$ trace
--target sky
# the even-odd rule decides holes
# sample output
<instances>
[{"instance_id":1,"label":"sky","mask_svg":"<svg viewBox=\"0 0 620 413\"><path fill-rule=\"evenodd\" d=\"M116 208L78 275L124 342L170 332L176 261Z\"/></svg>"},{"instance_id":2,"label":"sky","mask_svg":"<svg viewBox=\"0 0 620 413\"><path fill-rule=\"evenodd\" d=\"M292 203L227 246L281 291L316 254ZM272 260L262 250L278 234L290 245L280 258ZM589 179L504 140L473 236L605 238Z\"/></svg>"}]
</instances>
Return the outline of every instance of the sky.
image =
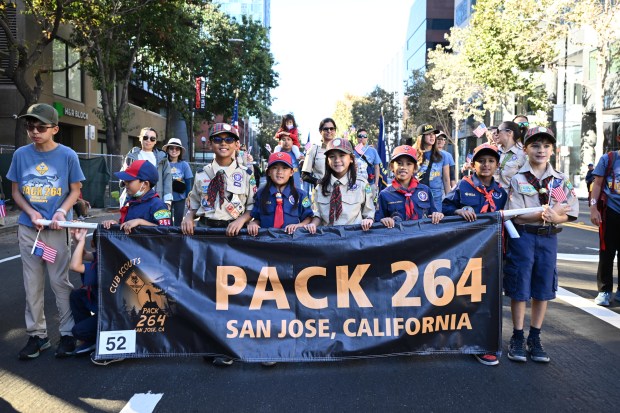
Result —
<instances>
[{"instance_id":1,"label":"sky","mask_svg":"<svg viewBox=\"0 0 620 413\"><path fill-rule=\"evenodd\" d=\"M369 93L380 83L387 64L404 45L409 14L413 0L271 0L271 48L276 64L274 69L279 75L279 87L272 91L273 100L272 111L280 115L293 112L298 124L302 143L306 142L308 131L312 132L312 140L316 142L321 138L318 133L319 121L333 114L337 101L343 99L346 93L363 96ZM342 133L345 126L338 125Z\"/></svg>"}]
</instances>

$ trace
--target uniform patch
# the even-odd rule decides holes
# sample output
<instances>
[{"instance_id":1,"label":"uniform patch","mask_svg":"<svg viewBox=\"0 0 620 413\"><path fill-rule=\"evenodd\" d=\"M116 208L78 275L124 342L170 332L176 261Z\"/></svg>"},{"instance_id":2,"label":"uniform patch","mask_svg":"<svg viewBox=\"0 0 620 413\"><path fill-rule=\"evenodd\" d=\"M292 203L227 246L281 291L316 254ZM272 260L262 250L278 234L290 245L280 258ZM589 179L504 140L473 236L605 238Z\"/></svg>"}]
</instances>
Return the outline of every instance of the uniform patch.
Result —
<instances>
[{"instance_id":1,"label":"uniform patch","mask_svg":"<svg viewBox=\"0 0 620 413\"><path fill-rule=\"evenodd\" d=\"M204 196L201 200L201 206L204 208L206 208L210 206L208 200L207 196Z\"/></svg>"},{"instance_id":2,"label":"uniform patch","mask_svg":"<svg viewBox=\"0 0 620 413\"><path fill-rule=\"evenodd\" d=\"M353 191L357 189L359 187L357 186L359 185L355 184L351 187L351 191L352 189Z\"/></svg>"},{"instance_id":3,"label":"uniform patch","mask_svg":"<svg viewBox=\"0 0 620 413\"><path fill-rule=\"evenodd\" d=\"M239 172L234 172L232 176L234 181L237 182L238 182L242 181L243 177L243 175Z\"/></svg>"},{"instance_id":4,"label":"uniform patch","mask_svg":"<svg viewBox=\"0 0 620 413\"><path fill-rule=\"evenodd\" d=\"M253 175L250 179L250 184L252 185L256 185L256 181Z\"/></svg>"},{"instance_id":5,"label":"uniform patch","mask_svg":"<svg viewBox=\"0 0 620 413\"><path fill-rule=\"evenodd\" d=\"M566 187L567 189L572 191L573 189L573 185L570 181L566 181Z\"/></svg>"},{"instance_id":6,"label":"uniform patch","mask_svg":"<svg viewBox=\"0 0 620 413\"><path fill-rule=\"evenodd\" d=\"M533 195L537 193L537 192L533 185L532 185L528 183L519 183L518 186L518 192L522 194L529 195Z\"/></svg>"},{"instance_id":7,"label":"uniform patch","mask_svg":"<svg viewBox=\"0 0 620 413\"><path fill-rule=\"evenodd\" d=\"M293 205L295 204L295 197L294 199L293 195L290 195L288 199L290 204Z\"/></svg>"},{"instance_id":8,"label":"uniform patch","mask_svg":"<svg viewBox=\"0 0 620 413\"><path fill-rule=\"evenodd\" d=\"M421 191L419 192L418 193L418 199L423 202L424 202L428 201L429 197L427 193L425 191Z\"/></svg>"},{"instance_id":9,"label":"uniform patch","mask_svg":"<svg viewBox=\"0 0 620 413\"><path fill-rule=\"evenodd\" d=\"M496 199L500 199L502 196L501 192L493 192L492 196Z\"/></svg>"},{"instance_id":10,"label":"uniform patch","mask_svg":"<svg viewBox=\"0 0 620 413\"><path fill-rule=\"evenodd\" d=\"M157 220L169 219L171 216L171 214L169 210L167 209L163 209L156 211L154 214L154 218Z\"/></svg>"},{"instance_id":11,"label":"uniform patch","mask_svg":"<svg viewBox=\"0 0 620 413\"><path fill-rule=\"evenodd\" d=\"M305 196L302 202L302 206L306 208L309 207L310 207L311 204L309 199L306 195L306 198Z\"/></svg>"},{"instance_id":12,"label":"uniform patch","mask_svg":"<svg viewBox=\"0 0 620 413\"><path fill-rule=\"evenodd\" d=\"M365 191L368 194L372 193L372 189L370 185L368 184L366 184Z\"/></svg>"},{"instance_id":13,"label":"uniform patch","mask_svg":"<svg viewBox=\"0 0 620 413\"><path fill-rule=\"evenodd\" d=\"M511 160L514 161L518 159L516 158L518 158L516 154L512 156Z\"/></svg>"},{"instance_id":14,"label":"uniform patch","mask_svg":"<svg viewBox=\"0 0 620 413\"><path fill-rule=\"evenodd\" d=\"M233 185L237 187L241 187L241 182L239 182L235 181L234 183L233 181Z\"/></svg>"},{"instance_id":15,"label":"uniform patch","mask_svg":"<svg viewBox=\"0 0 620 413\"><path fill-rule=\"evenodd\" d=\"M558 178L555 178L553 181L552 188L554 188L561 187L562 183L562 179Z\"/></svg>"}]
</instances>

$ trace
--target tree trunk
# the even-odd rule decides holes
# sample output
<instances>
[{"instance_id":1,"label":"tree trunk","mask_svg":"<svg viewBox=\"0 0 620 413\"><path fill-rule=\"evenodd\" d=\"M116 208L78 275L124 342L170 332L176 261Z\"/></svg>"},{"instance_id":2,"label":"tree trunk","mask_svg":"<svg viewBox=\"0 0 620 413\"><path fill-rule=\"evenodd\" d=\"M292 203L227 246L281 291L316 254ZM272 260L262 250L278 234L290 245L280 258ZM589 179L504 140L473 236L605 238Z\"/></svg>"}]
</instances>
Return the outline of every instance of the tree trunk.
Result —
<instances>
[{"instance_id":1,"label":"tree trunk","mask_svg":"<svg viewBox=\"0 0 620 413\"><path fill-rule=\"evenodd\" d=\"M596 78L597 80L595 88L595 109L596 117L595 121L596 125L595 159L598 160L603 154L605 140L604 129L603 109L604 101L604 73L605 69L604 62L604 57L599 55L597 65L597 69Z\"/></svg>"}]
</instances>

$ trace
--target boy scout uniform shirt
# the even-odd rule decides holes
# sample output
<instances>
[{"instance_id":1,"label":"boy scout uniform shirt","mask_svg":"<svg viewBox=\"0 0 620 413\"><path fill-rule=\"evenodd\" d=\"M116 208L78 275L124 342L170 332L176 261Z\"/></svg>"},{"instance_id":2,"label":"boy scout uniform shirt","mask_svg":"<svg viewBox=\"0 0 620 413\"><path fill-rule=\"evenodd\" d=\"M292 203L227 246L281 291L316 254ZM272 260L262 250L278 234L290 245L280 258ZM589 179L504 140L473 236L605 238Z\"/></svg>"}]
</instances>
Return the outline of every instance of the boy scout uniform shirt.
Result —
<instances>
[{"instance_id":1,"label":"boy scout uniform shirt","mask_svg":"<svg viewBox=\"0 0 620 413\"><path fill-rule=\"evenodd\" d=\"M446 197L443 201L442 208L442 212L446 215L455 215L455 211L465 206L471 206L476 213L480 212L485 203L485 198L483 194L475 189L472 185L463 178L458 184ZM504 209L508 196L507 192L493 179L490 186L485 189L492 192L492 196L495 206L495 212ZM472 182L477 186L483 185L475 173L471 175Z\"/></svg>"},{"instance_id":2,"label":"boy scout uniform shirt","mask_svg":"<svg viewBox=\"0 0 620 413\"><path fill-rule=\"evenodd\" d=\"M505 188L510 188L511 179L523 166L526 162L526 155L524 151L523 146L519 141L509 149L503 152L503 148L499 148L500 154L500 162L493 178Z\"/></svg>"},{"instance_id":3,"label":"boy scout uniform shirt","mask_svg":"<svg viewBox=\"0 0 620 413\"><path fill-rule=\"evenodd\" d=\"M402 220L407 220L405 201L405 195L401 193L397 192L396 188L390 185L380 192L378 198L378 207L375 216L375 221L379 221L386 216L392 218L397 221ZM414 211L418 219L422 219L430 215L437 210L433 201L432 193L429 187L423 184L418 183L416 188L411 197L414 207Z\"/></svg>"},{"instance_id":4,"label":"boy scout uniform shirt","mask_svg":"<svg viewBox=\"0 0 620 413\"><path fill-rule=\"evenodd\" d=\"M314 200L314 210L318 212L317 216L321 217L321 225L329 225L329 218L331 194L336 183L340 181L342 198L342 212L338 219L332 225L345 225L360 224L362 220L368 218L374 221L375 209L372 193L372 188L364 178L358 178L353 186L349 188L349 180L347 174L341 178L337 179L332 175L330 179L330 190L326 196L322 194L322 185L318 184Z\"/></svg>"},{"instance_id":5,"label":"boy scout uniform shirt","mask_svg":"<svg viewBox=\"0 0 620 413\"><path fill-rule=\"evenodd\" d=\"M254 195L256 192L256 182L253 174L246 169L242 168L237 162L233 161L231 165L227 167L222 167L214 160L212 163L204 167L202 171L197 172L192 192L189 197L190 201L190 208L196 211L196 216L203 217L214 220L225 221L230 221L235 219L241 215L246 211L252 210L254 202ZM214 205L210 205L207 201L207 193L210 183L215 177L220 170L224 171L226 180L225 187L225 199L220 207L219 194L215 200Z\"/></svg>"},{"instance_id":6,"label":"boy scout uniform shirt","mask_svg":"<svg viewBox=\"0 0 620 413\"><path fill-rule=\"evenodd\" d=\"M508 201L506 204L506 210L512 209L531 208L543 206L539 202L538 192L533 185L528 182L524 172L533 172L528 161L512 179L510 188ZM553 178L550 182L550 189L561 187L564 192L571 210L566 214L570 217L577 218L579 213L579 207L578 200L571 183L564 174L555 171L548 162L546 171L539 180L541 182L546 178L552 174ZM548 189L550 197L550 206L554 206L557 200L550 195L550 190ZM531 222L527 225L545 225L541 219L539 222Z\"/></svg>"},{"instance_id":7,"label":"boy scout uniform shirt","mask_svg":"<svg viewBox=\"0 0 620 413\"><path fill-rule=\"evenodd\" d=\"M305 191L297 189L298 195L298 200L296 206L294 197L291 195L290 186L286 186L282 192L283 220L283 228L290 224L297 224L307 218L314 216L309 198ZM270 190L269 199L266 204L264 212L261 203L261 196L265 188L259 190L254 199L255 205L251 212L251 217L260 221L260 226L264 228L274 228L275 213L277 205L276 198L277 189L271 185Z\"/></svg>"},{"instance_id":8,"label":"boy scout uniform shirt","mask_svg":"<svg viewBox=\"0 0 620 413\"><path fill-rule=\"evenodd\" d=\"M321 146L313 145L305 158L304 164L301 172L305 172L313 174L316 178L320 180L325 174L325 162L326 158L325 153L326 149Z\"/></svg>"}]
</instances>

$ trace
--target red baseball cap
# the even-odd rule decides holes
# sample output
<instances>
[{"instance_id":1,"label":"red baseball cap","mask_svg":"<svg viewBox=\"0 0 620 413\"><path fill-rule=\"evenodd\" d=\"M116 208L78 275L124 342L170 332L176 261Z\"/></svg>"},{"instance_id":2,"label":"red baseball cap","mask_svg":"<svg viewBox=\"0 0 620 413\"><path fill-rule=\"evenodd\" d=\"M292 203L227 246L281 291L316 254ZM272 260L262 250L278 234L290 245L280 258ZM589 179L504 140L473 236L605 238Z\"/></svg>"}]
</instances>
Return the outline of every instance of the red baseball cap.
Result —
<instances>
[{"instance_id":1,"label":"red baseball cap","mask_svg":"<svg viewBox=\"0 0 620 413\"><path fill-rule=\"evenodd\" d=\"M393 150L393 152L390 161L391 162L401 156L410 156L417 165L417 153L416 149L408 145L402 145L397 147Z\"/></svg>"},{"instance_id":2,"label":"red baseball cap","mask_svg":"<svg viewBox=\"0 0 620 413\"><path fill-rule=\"evenodd\" d=\"M472 163L475 162L475 161L477 157L482 155L487 154L494 156L499 163L500 157L500 156L498 152L497 147L488 143L484 143L476 147L473 151Z\"/></svg>"},{"instance_id":3,"label":"red baseball cap","mask_svg":"<svg viewBox=\"0 0 620 413\"><path fill-rule=\"evenodd\" d=\"M291 168L293 168L291 156L288 153L284 152L277 152L271 154L268 159L268 168L274 164L279 162L284 164Z\"/></svg>"},{"instance_id":4,"label":"red baseball cap","mask_svg":"<svg viewBox=\"0 0 620 413\"><path fill-rule=\"evenodd\" d=\"M132 180L148 181L154 184L158 182L159 176L157 168L148 161L146 160L136 160L124 171L116 172L114 173L117 178L124 181L134 181Z\"/></svg>"}]
</instances>

